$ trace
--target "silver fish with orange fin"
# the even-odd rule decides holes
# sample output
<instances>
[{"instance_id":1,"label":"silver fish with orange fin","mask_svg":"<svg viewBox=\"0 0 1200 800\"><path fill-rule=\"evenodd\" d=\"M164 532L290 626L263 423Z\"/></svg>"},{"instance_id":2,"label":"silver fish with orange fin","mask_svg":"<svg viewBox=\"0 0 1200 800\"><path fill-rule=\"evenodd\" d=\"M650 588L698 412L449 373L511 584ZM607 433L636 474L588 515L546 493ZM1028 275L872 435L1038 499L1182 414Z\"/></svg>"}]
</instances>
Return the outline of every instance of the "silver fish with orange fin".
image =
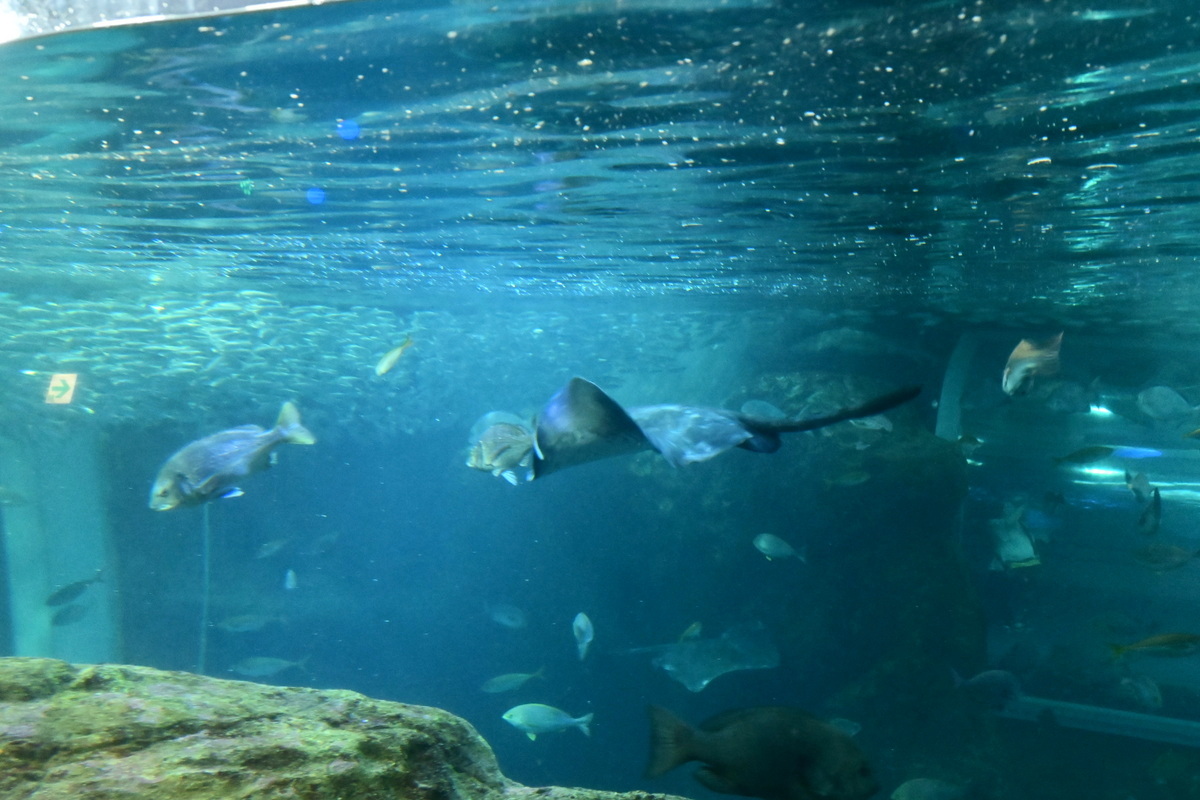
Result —
<instances>
[{"instance_id":1,"label":"silver fish with orange fin","mask_svg":"<svg viewBox=\"0 0 1200 800\"><path fill-rule=\"evenodd\" d=\"M1050 340L1040 345L1026 339L1021 340L1009 356L1002 377L1002 389L1008 395L1023 394L1027 392L1035 375L1053 375L1059 370L1059 356L1063 334L1061 332Z\"/></svg>"}]
</instances>

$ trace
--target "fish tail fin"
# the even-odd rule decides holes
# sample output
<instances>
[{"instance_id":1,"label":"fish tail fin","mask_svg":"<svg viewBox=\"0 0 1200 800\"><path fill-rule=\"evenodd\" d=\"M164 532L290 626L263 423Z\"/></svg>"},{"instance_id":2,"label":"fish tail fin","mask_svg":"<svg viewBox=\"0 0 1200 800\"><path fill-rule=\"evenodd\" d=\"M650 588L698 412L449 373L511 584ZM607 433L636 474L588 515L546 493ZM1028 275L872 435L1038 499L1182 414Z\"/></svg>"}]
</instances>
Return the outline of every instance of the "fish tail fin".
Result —
<instances>
[{"instance_id":1,"label":"fish tail fin","mask_svg":"<svg viewBox=\"0 0 1200 800\"><path fill-rule=\"evenodd\" d=\"M645 777L657 777L692 759L691 753L694 733L690 727L667 710L651 704L648 708L651 725L650 755Z\"/></svg>"},{"instance_id":2,"label":"fish tail fin","mask_svg":"<svg viewBox=\"0 0 1200 800\"><path fill-rule=\"evenodd\" d=\"M287 442L294 444L311 445L316 443L316 438L310 431L301 424L300 413L296 405L290 401L286 401L281 408L275 427Z\"/></svg>"},{"instance_id":3,"label":"fish tail fin","mask_svg":"<svg viewBox=\"0 0 1200 800\"><path fill-rule=\"evenodd\" d=\"M575 720L577 726L584 735L590 737L590 724L594 717L594 713L589 713Z\"/></svg>"},{"instance_id":4,"label":"fish tail fin","mask_svg":"<svg viewBox=\"0 0 1200 800\"><path fill-rule=\"evenodd\" d=\"M1063 332L1062 331L1043 345L1042 354L1037 370L1038 373L1044 375L1052 375L1057 373L1060 367L1060 355Z\"/></svg>"}]
</instances>

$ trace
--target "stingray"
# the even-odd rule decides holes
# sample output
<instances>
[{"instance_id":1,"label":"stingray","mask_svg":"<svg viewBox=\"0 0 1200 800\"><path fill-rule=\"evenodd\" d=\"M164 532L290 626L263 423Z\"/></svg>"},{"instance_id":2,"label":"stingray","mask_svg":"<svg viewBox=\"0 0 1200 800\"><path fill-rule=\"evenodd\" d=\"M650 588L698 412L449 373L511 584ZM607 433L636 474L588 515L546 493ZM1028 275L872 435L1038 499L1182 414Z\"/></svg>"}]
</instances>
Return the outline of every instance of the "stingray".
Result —
<instances>
[{"instance_id":1,"label":"stingray","mask_svg":"<svg viewBox=\"0 0 1200 800\"><path fill-rule=\"evenodd\" d=\"M744 670L773 668L779 666L779 653L762 625L759 623L732 627L718 637L706 639L696 638L683 640L676 643L636 649L631 652L649 652L658 653L651 663L661 668L672 678L693 692L700 692L714 679L729 672Z\"/></svg>"},{"instance_id":2,"label":"stingray","mask_svg":"<svg viewBox=\"0 0 1200 800\"><path fill-rule=\"evenodd\" d=\"M880 396L855 407L818 417L795 419L775 414L760 416L726 409L668 404L624 408L590 381L575 376L548 400L535 420L533 479L578 464L646 450L659 451L674 467L705 461L735 447L762 453L776 452L781 445L781 434L812 430L847 420L875 416L912 399L920 393L920 387L908 387Z\"/></svg>"}]
</instances>

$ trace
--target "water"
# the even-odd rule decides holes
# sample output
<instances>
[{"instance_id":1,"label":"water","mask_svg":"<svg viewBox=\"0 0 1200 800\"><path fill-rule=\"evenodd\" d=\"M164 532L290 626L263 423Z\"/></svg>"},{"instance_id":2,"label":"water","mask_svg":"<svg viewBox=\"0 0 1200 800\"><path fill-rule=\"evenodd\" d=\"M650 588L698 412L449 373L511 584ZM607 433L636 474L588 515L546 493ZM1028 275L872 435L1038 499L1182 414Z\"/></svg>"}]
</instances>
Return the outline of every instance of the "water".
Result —
<instances>
[{"instance_id":1,"label":"water","mask_svg":"<svg viewBox=\"0 0 1200 800\"><path fill-rule=\"evenodd\" d=\"M205 670L219 676L248 656L308 661L271 679L446 707L472 721L496 749L506 773L519 781L711 796L682 770L654 782L643 779L647 702L670 707L692 722L729 707L784 703L854 720L887 794L907 777L973 781L990 797L1151 797L1162 777L1153 767L1168 745L1047 730L994 717L955 694L949 672L1008 667L1033 695L1109 709L1200 719L1192 659L1110 658L1106 647L1163 632L1193 632L1195 562L1160 574L1135 561L1137 507L1122 473L1142 470L1163 492L1162 540L1195 547L1194 417L1154 420L1136 406L1139 390L1165 384L1200 402L1194 289L1197 25L1186 4L819 4L663 1L619 4L351 3L61 34L0 47L0 375L1 480L27 497L4 510L11 540L20 508L46 510L56 489L45 452L93 439L108 534L106 581L87 590L114 602L122 661L194 670L202 602L200 512L146 510L150 482L163 460L187 441L237 424L269 425L283 400L296 400L319 445L280 448L278 466L245 482L246 496L211 504L213 621L253 612L270 618L257 632L209 631ZM624 404L674 402L732 408L763 399L791 414L821 413L912 382L927 387L885 433L842 425L823 434L789 436L773 456L737 451L676 471L651 452L576 468L518 487L464 466L472 423L492 409L530 417L573 374L590 378ZM727 674L694 695L632 649L674 642L695 621L706 636L761 621L781 651L781 667ZM1000 393L1000 372L1014 344L1064 331L1062 371L1015 400ZM1007 502L1026 502L1041 565L994 572L991 526ZM529 741L499 718L520 701L597 714L590 740L573 731ZM1163 457L1056 468L1050 458L1096 444L1158 448ZM807 548L808 563L764 560L750 541L765 531ZM38 598L99 566L64 547L66 565L31 590ZM486 678L545 667L546 676L507 696L481 693ZM1118 688L1131 675L1162 686L1163 708L1142 708ZM597 626L588 660L578 661L570 621L583 610ZM55 373L80 375L71 405L42 402ZM376 360L411 334L414 343L390 374L375 375ZM528 624L509 630L487 615L499 603L521 608ZM929 432L983 439L971 461ZM4 557L14 598L24 569L11 545ZM0 646L11 653L18 630L9 605ZM66 647L81 626L64 625L47 647Z\"/></svg>"}]
</instances>

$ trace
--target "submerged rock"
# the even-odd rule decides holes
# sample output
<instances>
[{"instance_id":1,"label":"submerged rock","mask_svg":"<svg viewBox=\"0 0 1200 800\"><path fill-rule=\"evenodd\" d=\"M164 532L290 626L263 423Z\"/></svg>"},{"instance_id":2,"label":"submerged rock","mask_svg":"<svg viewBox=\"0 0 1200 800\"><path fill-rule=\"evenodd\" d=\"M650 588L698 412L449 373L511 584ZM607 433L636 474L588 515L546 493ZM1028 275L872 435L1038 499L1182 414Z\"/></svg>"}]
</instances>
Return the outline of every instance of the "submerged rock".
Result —
<instances>
[{"instance_id":1,"label":"submerged rock","mask_svg":"<svg viewBox=\"0 0 1200 800\"><path fill-rule=\"evenodd\" d=\"M0 796L8 800L90 800L119 797L129 800L204 800L293 798L299 800L397 800L402 798L448 800L517 800L535 796L549 800L649 800L664 795L629 795L580 789L528 788L507 779L500 772L490 747L467 722L443 710L372 699L350 691L284 688L125 665L76 666L52 659L4 658L0 660Z\"/></svg>"}]
</instances>

